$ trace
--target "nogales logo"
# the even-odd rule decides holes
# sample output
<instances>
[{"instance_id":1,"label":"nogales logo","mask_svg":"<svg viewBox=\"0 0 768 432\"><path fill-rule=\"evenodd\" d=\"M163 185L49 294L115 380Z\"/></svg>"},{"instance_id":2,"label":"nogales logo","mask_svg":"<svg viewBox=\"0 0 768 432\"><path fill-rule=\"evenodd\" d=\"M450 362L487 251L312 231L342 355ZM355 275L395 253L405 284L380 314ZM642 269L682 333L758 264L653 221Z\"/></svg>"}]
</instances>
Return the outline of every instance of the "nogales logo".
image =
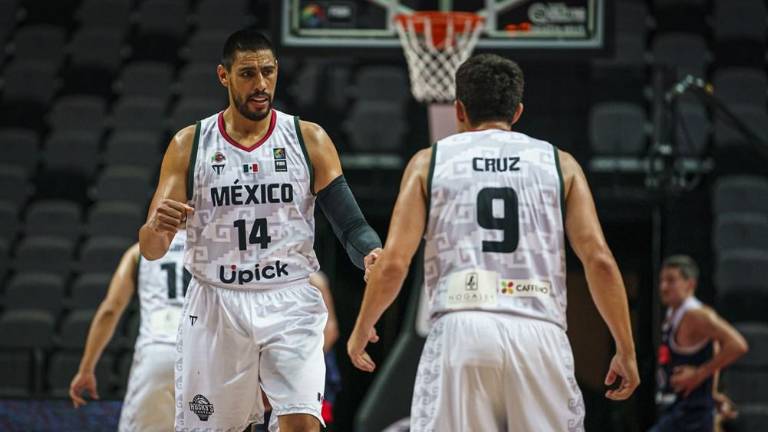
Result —
<instances>
[{"instance_id":1,"label":"nogales logo","mask_svg":"<svg viewBox=\"0 0 768 432\"><path fill-rule=\"evenodd\" d=\"M467 274L465 282L465 290L470 291L478 291L477 273L472 272L474 273L471 273Z\"/></svg>"},{"instance_id":2,"label":"nogales logo","mask_svg":"<svg viewBox=\"0 0 768 432\"><path fill-rule=\"evenodd\" d=\"M207 421L209 416L214 413L214 406L209 402L207 398L202 395L198 394L193 399L189 404L191 411L196 414L201 421Z\"/></svg>"},{"instance_id":3,"label":"nogales logo","mask_svg":"<svg viewBox=\"0 0 768 432\"><path fill-rule=\"evenodd\" d=\"M226 159L225 155L221 152L216 152L211 158L211 165L217 175L220 175L226 163Z\"/></svg>"}]
</instances>

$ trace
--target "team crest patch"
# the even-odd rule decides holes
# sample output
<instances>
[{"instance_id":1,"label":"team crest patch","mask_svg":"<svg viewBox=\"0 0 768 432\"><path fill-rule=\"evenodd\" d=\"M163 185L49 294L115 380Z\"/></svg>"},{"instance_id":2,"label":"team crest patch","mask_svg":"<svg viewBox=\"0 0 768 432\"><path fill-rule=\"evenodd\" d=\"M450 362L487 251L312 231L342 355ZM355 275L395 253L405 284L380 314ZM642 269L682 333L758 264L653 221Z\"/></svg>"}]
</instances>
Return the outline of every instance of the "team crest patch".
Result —
<instances>
[{"instance_id":1,"label":"team crest patch","mask_svg":"<svg viewBox=\"0 0 768 432\"><path fill-rule=\"evenodd\" d=\"M205 396L198 394L193 399L190 403L189 401L190 410L197 415L200 421L207 421L209 417L214 413L214 407Z\"/></svg>"},{"instance_id":2,"label":"team crest patch","mask_svg":"<svg viewBox=\"0 0 768 432\"><path fill-rule=\"evenodd\" d=\"M215 174L220 175L222 171L226 164L226 159L225 155L221 152L217 152L211 156L211 163L212 169L217 173Z\"/></svg>"},{"instance_id":3,"label":"team crest patch","mask_svg":"<svg viewBox=\"0 0 768 432\"><path fill-rule=\"evenodd\" d=\"M273 148L273 154L274 160L275 172L287 172L287 161L285 148Z\"/></svg>"}]
</instances>

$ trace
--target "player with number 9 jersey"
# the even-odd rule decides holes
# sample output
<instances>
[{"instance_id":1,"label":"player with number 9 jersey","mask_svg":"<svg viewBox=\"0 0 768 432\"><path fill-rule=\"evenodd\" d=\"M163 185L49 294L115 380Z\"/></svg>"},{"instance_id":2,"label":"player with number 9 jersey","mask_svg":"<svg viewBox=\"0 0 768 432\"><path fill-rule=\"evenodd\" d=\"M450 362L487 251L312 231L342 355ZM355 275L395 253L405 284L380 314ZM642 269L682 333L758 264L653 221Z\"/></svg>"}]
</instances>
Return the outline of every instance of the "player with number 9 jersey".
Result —
<instances>
[{"instance_id":1,"label":"player with number 9 jersey","mask_svg":"<svg viewBox=\"0 0 768 432\"><path fill-rule=\"evenodd\" d=\"M566 330L565 242L563 223L563 188L557 148L549 143L516 132L488 129L454 135L438 142L432 149L434 160L430 188L430 204L425 247L425 286L430 302L430 316L436 318L447 312L462 310L487 310L507 313L548 321Z\"/></svg>"},{"instance_id":2,"label":"player with number 9 jersey","mask_svg":"<svg viewBox=\"0 0 768 432\"><path fill-rule=\"evenodd\" d=\"M574 358L566 332L566 276L565 243L566 233L586 270L592 294L616 341L617 351L606 379L608 386L620 375L623 385L606 393L609 398L627 399L638 383L626 296L617 266L604 239L583 172L571 156L549 143L512 130L522 113L523 72L515 62L493 54L480 54L465 61L456 71L456 116L458 132L417 153L406 167L385 247L370 277L358 319L348 343L348 352L355 367L371 372L375 366L364 347L375 338L374 325L395 298L420 241L424 239L424 283L432 325L420 359L412 398L410 430L414 432L455 431L583 431L584 403L575 378Z\"/></svg>"}]
</instances>

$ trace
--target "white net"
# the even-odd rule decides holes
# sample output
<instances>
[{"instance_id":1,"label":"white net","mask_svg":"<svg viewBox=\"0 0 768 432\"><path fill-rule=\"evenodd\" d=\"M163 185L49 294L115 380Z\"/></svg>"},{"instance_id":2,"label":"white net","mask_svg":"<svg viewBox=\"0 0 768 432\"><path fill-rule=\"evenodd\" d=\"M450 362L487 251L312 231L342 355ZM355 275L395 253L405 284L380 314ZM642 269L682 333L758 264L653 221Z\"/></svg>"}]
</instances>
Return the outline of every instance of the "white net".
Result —
<instances>
[{"instance_id":1,"label":"white net","mask_svg":"<svg viewBox=\"0 0 768 432\"><path fill-rule=\"evenodd\" d=\"M408 64L412 95L419 101L426 103L447 103L455 99L455 88L454 75L459 66L469 57L477 43L483 27L483 20L474 15L454 13L438 13L418 14L400 15L395 21L396 27Z\"/></svg>"}]
</instances>

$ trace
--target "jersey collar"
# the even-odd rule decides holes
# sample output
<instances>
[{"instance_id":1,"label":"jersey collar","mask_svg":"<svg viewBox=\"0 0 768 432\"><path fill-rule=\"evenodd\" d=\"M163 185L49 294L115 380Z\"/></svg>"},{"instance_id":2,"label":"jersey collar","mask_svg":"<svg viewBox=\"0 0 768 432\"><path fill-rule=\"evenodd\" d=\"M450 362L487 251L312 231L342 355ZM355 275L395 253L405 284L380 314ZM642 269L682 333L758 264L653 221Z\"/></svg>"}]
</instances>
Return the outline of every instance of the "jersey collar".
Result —
<instances>
[{"instance_id":1,"label":"jersey collar","mask_svg":"<svg viewBox=\"0 0 768 432\"><path fill-rule=\"evenodd\" d=\"M277 114L273 108L270 115L270 121L268 129L264 136L251 147L244 146L231 137L226 131L226 129L222 110L219 114L217 121L219 132L224 139L232 145L247 152L250 152L261 146L271 135L275 127Z\"/></svg>"}]
</instances>

